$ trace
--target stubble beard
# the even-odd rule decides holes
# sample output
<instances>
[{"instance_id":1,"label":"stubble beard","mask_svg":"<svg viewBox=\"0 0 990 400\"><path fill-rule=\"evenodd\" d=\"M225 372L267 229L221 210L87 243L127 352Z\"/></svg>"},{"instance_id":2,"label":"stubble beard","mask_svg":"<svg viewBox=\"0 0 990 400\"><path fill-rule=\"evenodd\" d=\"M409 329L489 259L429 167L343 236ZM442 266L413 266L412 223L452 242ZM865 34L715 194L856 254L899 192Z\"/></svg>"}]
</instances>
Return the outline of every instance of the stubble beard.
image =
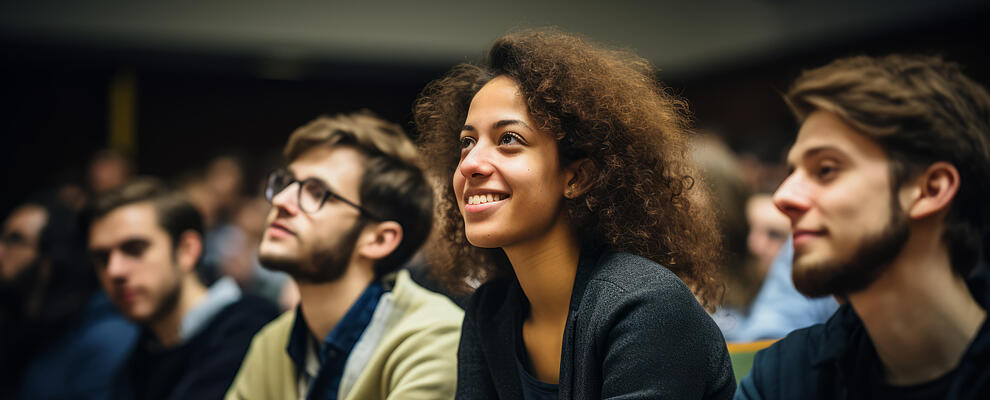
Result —
<instances>
[{"instance_id":1,"label":"stubble beard","mask_svg":"<svg viewBox=\"0 0 990 400\"><path fill-rule=\"evenodd\" d=\"M177 308L183 289L182 278L179 274L178 268L176 265L175 270L177 277L175 284L165 292L165 294L154 308L152 312L149 316L138 322L145 325L151 325L162 320L173 313Z\"/></svg>"},{"instance_id":2,"label":"stubble beard","mask_svg":"<svg viewBox=\"0 0 990 400\"><path fill-rule=\"evenodd\" d=\"M888 270L892 262L902 251L909 237L908 219L896 199L892 200L890 222L879 234L864 238L847 260L827 260L803 265L795 261L792 271L792 279L797 290L808 297L819 297L829 295L845 296L866 289L883 273Z\"/></svg>"},{"instance_id":3,"label":"stubble beard","mask_svg":"<svg viewBox=\"0 0 990 400\"><path fill-rule=\"evenodd\" d=\"M298 282L307 283L325 283L335 281L341 277L347 269L357 241L365 225L358 220L336 244L319 248L313 251L310 261L287 257L269 256L263 256L259 254L259 260L262 266L269 270L285 272Z\"/></svg>"}]
</instances>

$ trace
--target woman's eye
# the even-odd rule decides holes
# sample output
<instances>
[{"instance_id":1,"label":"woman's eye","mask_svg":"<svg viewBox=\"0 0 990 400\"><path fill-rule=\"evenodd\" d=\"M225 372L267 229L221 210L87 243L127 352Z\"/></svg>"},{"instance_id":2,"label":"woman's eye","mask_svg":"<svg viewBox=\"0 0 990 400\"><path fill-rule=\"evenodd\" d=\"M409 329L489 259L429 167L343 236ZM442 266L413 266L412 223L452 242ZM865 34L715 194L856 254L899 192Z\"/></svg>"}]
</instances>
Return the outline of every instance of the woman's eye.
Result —
<instances>
[{"instance_id":1,"label":"woman's eye","mask_svg":"<svg viewBox=\"0 0 990 400\"><path fill-rule=\"evenodd\" d=\"M470 147L475 142L474 138L466 136L461 138L460 137L460 141L461 149L466 149Z\"/></svg>"},{"instance_id":2,"label":"woman's eye","mask_svg":"<svg viewBox=\"0 0 990 400\"><path fill-rule=\"evenodd\" d=\"M520 137L516 134L512 132L507 132L499 138L499 145L510 145L518 143L522 143Z\"/></svg>"}]
</instances>

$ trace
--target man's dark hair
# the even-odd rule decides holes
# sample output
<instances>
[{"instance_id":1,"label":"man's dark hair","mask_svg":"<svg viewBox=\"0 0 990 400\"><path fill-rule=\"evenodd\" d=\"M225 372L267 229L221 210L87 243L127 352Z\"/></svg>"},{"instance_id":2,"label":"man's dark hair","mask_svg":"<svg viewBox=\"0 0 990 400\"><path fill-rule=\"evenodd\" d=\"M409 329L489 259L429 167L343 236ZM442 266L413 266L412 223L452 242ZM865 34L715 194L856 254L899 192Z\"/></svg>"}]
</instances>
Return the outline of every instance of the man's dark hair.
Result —
<instances>
[{"instance_id":1,"label":"man's dark hair","mask_svg":"<svg viewBox=\"0 0 990 400\"><path fill-rule=\"evenodd\" d=\"M294 131L285 148L284 155L288 162L292 162L311 148L324 145L354 147L366 156L365 169L360 182L360 205L379 218L397 222L403 229L402 241L393 252L375 264L375 275L381 276L395 271L411 258L430 234L433 218L433 195L432 188L425 179L416 149L401 127L383 120L366 111L338 115L333 117L321 116Z\"/></svg>"},{"instance_id":2,"label":"man's dark hair","mask_svg":"<svg viewBox=\"0 0 990 400\"><path fill-rule=\"evenodd\" d=\"M878 58L862 56L839 59L825 66L804 72L796 81L785 97L798 119L802 121L816 109L833 112L885 149L890 159L892 188L896 189L937 161L949 162L960 172L960 187L945 221L944 241L948 247L954 270L964 276L973 268L989 240L990 212L985 205L990 177L990 97L984 88L963 74L957 64L944 61L940 57L891 55Z\"/></svg>"},{"instance_id":3,"label":"man's dark hair","mask_svg":"<svg viewBox=\"0 0 990 400\"><path fill-rule=\"evenodd\" d=\"M204 234L203 219L200 213L192 204L184 194L173 190L157 179L149 177L140 177L133 181L111 190L97 197L88 212L86 227L87 232L92 221L104 217L120 207L145 202L152 204L155 210L158 225L164 229L170 237L173 248L178 246L179 238L184 232L192 230L202 238Z\"/></svg>"}]
</instances>

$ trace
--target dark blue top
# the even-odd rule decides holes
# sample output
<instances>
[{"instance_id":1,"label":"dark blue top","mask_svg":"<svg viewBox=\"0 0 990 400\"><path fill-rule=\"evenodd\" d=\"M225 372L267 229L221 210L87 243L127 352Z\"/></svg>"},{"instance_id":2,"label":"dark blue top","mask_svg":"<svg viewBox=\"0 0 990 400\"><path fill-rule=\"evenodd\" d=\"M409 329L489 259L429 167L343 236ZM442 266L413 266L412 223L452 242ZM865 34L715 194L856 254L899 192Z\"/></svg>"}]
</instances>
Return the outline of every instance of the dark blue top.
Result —
<instances>
[{"instance_id":1,"label":"dark blue top","mask_svg":"<svg viewBox=\"0 0 990 400\"><path fill-rule=\"evenodd\" d=\"M935 397L947 399L987 399L990 394L990 334L990 319L985 320L954 370L937 380L913 387L903 388L885 386L882 377L882 363L863 323L851 305L845 304L827 322L792 332L772 346L757 353L750 374L743 378L735 395L736 400L812 399L842 399L885 398L877 396L895 395L897 399L908 392L913 396L921 397L934 392ZM971 296L985 309L990 309L990 277L984 265L966 280Z\"/></svg>"},{"instance_id":2,"label":"dark blue top","mask_svg":"<svg viewBox=\"0 0 990 400\"><path fill-rule=\"evenodd\" d=\"M522 390L522 398L525 400L556 400L558 397L558 385L541 381L528 372L527 368L528 362L526 363L527 357L521 340L517 340L516 359L516 364L521 382Z\"/></svg>"},{"instance_id":3,"label":"dark blue top","mask_svg":"<svg viewBox=\"0 0 990 400\"><path fill-rule=\"evenodd\" d=\"M337 399L339 387L346 362L357 341L370 323L381 296L385 291L381 283L376 280L369 285L324 340L319 349L320 367L315 379L311 382L307 399ZM307 346L312 337L299 306L296 311L296 316L286 350L298 373L305 371Z\"/></svg>"},{"instance_id":4,"label":"dark blue top","mask_svg":"<svg viewBox=\"0 0 990 400\"><path fill-rule=\"evenodd\" d=\"M77 399L109 399L112 381L119 368L124 364L128 352L138 335L138 329L123 318L113 307L106 295L101 290L94 293L83 310L80 320L64 335L44 348L29 364L23 377L20 397L26 399L72 398Z\"/></svg>"}]
</instances>

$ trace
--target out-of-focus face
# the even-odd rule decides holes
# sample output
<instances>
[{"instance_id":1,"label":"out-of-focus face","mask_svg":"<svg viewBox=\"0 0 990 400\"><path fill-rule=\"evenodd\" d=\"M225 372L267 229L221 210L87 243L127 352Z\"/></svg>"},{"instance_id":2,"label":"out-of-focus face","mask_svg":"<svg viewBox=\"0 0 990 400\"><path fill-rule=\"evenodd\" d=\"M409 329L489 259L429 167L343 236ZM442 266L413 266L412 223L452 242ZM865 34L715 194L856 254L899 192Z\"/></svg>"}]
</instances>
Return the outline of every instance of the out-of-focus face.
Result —
<instances>
[{"instance_id":1,"label":"out-of-focus face","mask_svg":"<svg viewBox=\"0 0 990 400\"><path fill-rule=\"evenodd\" d=\"M359 210L331 196L317 211L307 213L301 210L298 203L300 183L292 183L272 198L272 205L259 249L259 258L262 264L268 268L287 272L298 280L306 282L324 282L336 280L345 270L350 261L361 227ZM304 153L286 167L296 180L301 181L312 178L318 181L319 185L334 192L355 204L360 204L360 183L364 170L365 156L357 149L347 146L317 146ZM304 190L300 195L317 197L323 194L316 191Z\"/></svg>"},{"instance_id":2,"label":"out-of-focus face","mask_svg":"<svg viewBox=\"0 0 990 400\"><path fill-rule=\"evenodd\" d=\"M118 157L109 157L94 161L89 168L89 181L92 190L97 193L101 193L121 185L125 183L129 178L130 170L127 161Z\"/></svg>"},{"instance_id":3,"label":"out-of-focus face","mask_svg":"<svg viewBox=\"0 0 990 400\"><path fill-rule=\"evenodd\" d=\"M173 244L169 235L158 223L154 206L148 202L124 205L94 221L90 227L88 248L95 266L99 280L111 300L124 316L138 323L149 323L171 312L177 303L184 274L178 264Z\"/></svg>"},{"instance_id":4,"label":"out-of-focus face","mask_svg":"<svg viewBox=\"0 0 990 400\"><path fill-rule=\"evenodd\" d=\"M787 158L792 171L774 194L774 203L790 219L794 241L794 262L793 277L797 288L807 295L839 294L864 288L900 250L907 236L906 217L892 194L888 158L884 150L876 143L854 129L833 113L825 111L815 111L806 119Z\"/></svg>"},{"instance_id":5,"label":"out-of-focus face","mask_svg":"<svg viewBox=\"0 0 990 400\"><path fill-rule=\"evenodd\" d=\"M461 135L461 148L460 160L453 177L453 186L459 209L464 219L467 239L475 246L489 248L510 246L539 236L547 232L562 215L563 194L566 183L566 174L560 163L557 144L552 134L539 130L531 118L518 84L510 78L501 75L488 83L473 97Z\"/></svg>"},{"instance_id":6,"label":"out-of-focus face","mask_svg":"<svg viewBox=\"0 0 990 400\"><path fill-rule=\"evenodd\" d=\"M748 248L758 261L761 273L765 273L778 252L790 234L790 220L776 208L770 195L764 194L758 194L749 198L746 205L746 215L750 230L748 237Z\"/></svg>"},{"instance_id":7,"label":"out-of-focus face","mask_svg":"<svg viewBox=\"0 0 990 400\"><path fill-rule=\"evenodd\" d=\"M38 206L29 205L18 208L4 221L0 243L0 282L12 281L40 257L39 248L42 230L47 223L47 213L43 208Z\"/></svg>"}]
</instances>

